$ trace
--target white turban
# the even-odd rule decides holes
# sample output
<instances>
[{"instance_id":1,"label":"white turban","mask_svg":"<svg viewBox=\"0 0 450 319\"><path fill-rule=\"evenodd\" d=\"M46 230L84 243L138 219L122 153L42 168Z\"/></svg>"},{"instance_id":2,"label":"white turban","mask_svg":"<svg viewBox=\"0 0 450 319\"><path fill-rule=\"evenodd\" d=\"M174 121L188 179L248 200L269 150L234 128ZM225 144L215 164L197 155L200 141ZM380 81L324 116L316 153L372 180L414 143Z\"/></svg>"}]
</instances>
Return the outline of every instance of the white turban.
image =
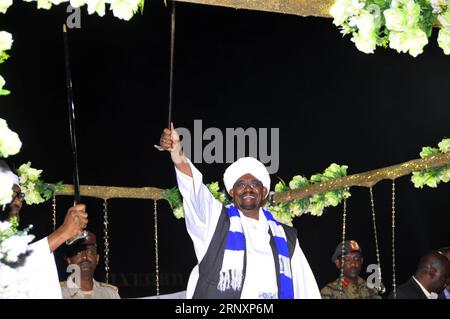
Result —
<instances>
[{"instance_id":1,"label":"white turban","mask_svg":"<svg viewBox=\"0 0 450 319\"><path fill-rule=\"evenodd\" d=\"M233 187L236 181L241 177L246 174L250 174L262 182L263 186L267 188L266 198L269 193L270 189L270 176L267 169L261 162L256 159L252 157L245 157L239 159L228 167L225 171L223 176L223 180L227 191L229 192Z\"/></svg>"},{"instance_id":2,"label":"white turban","mask_svg":"<svg viewBox=\"0 0 450 319\"><path fill-rule=\"evenodd\" d=\"M14 184L19 185L19 179L17 175L13 173L5 161L1 160L0 161L0 179L2 183L7 183L11 185L11 187L10 185L11 190Z\"/></svg>"}]
</instances>

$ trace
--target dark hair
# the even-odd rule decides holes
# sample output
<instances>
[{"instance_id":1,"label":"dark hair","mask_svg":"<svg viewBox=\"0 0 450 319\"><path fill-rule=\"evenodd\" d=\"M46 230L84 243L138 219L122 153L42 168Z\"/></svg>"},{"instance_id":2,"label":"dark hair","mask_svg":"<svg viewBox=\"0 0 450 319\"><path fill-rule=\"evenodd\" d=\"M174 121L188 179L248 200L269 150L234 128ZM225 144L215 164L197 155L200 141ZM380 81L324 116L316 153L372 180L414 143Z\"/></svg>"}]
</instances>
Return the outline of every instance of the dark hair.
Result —
<instances>
[{"instance_id":1,"label":"dark hair","mask_svg":"<svg viewBox=\"0 0 450 319\"><path fill-rule=\"evenodd\" d=\"M435 251L431 251L427 253L421 257L417 266L416 275L426 272L429 267L440 268L444 266L445 267L448 262L448 260L439 249Z\"/></svg>"},{"instance_id":2,"label":"dark hair","mask_svg":"<svg viewBox=\"0 0 450 319\"><path fill-rule=\"evenodd\" d=\"M97 249L97 245L93 244L78 244L76 243L72 245L65 245L64 249L63 250L63 258L70 258L74 256L79 252L87 249L88 247L93 246Z\"/></svg>"}]
</instances>

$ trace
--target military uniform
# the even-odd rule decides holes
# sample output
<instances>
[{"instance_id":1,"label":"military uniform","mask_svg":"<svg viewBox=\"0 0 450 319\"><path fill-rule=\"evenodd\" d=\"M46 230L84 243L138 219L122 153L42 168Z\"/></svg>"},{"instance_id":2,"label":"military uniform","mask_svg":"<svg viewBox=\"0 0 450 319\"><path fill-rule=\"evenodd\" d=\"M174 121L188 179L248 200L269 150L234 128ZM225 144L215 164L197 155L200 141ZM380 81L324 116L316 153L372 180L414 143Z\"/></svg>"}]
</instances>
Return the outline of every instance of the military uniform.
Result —
<instances>
[{"instance_id":1,"label":"military uniform","mask_svg":"<svg viewBox=\"0 0 450 319\"><path fill-rule=\"evenodd\" d=\"M321 290L321 294L323 299L381 299L381 297L376 289L368 288L365 280L360 277L358 277L356 284L351 283L348 279L344 278L342 280L342 294L341 292L340 278L328 284Z\"/></svg>"},{"instance_id":2,"label":"military uniform","mask_svg":"<svg viewBox=\"0 0 450 319\"><path fill-rule=\"evenodd\" d=\"M346 278L344 277L341 279L339 278L328 284L321 290L322 299L381 299L381 297L376 289L367 287L366 281L360 277L357 277L356 285ZM356 241L352 240L347 240L338 244L330 260L334 263L342 256L342 252L345 255L351 253L362 253L362 249Z\"/></svg>"},{"instance_id":3,"label":"military uniform","mask_svg":"<svg viewBox=\"0 0 450 319\"><path fill-rule=\"evenodd\" d=\"M60 282L62 294L63 299L120 299L118 292L118 288L112 285L101 282L96 282L98 281L93 280L93 290L89 292L84 292L80 290L82 289L76 288L67 288L67 281Z\"/></svg>"}]
</instances>

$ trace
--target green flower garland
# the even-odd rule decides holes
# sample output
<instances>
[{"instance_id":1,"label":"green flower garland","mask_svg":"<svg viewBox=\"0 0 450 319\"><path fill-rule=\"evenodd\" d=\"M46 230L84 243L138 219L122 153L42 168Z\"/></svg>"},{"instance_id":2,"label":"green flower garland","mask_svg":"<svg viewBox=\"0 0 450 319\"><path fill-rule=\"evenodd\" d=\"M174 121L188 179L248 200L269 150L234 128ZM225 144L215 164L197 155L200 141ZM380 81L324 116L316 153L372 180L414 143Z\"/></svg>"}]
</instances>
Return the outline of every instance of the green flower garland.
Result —
<instances>
[{"instance_id":1,"label":"green flower garland","mask_svg":"<svg viewBox=\"0 0 450 319\"><path fill-rule=\"evenodd\" d=\"M283 224L292 225L292 219L307 213L316 216L321 216L326 207L339 205L344 198L348 198L350 194L347 190L341 189L313 195L303 199L272 205L267 201L264 208L272 213L275 219ZM311 176L310 180L300 175L294 176L287 186L283 179L275 185L275 193L298 189L313 184L317 184L346 176L347 174L347 166L343 165L332 164L322 173ZM166 190L166 198L176 218L184 218L184 213L183 204L180 192L177 187ZM206 185L215 198L225 205L232 204L224 190L220 190L218 182L214 182Z\"/></svg>"},{"instance_id":2,"label":"green flower garland","mask_svg":"<svg viewBox=\"0 0 450 319\"><path fill-rule=\"evenodd\" d=\"M26 164L22 164L16 171L19 177L19 183L22 191L25 195L25 201L28 205L39 204L44 202L52 198L54 192L61 190L64 188L62 180L55 184L50 184L43 182L40 178L40 176L43 171L31 167L31 161Z\"/></svg>"},{"instance_id":3,"label":"green flower garland","mask_svg":"<svg viewBox=\"0 0 450 319\"><path fill-rule=\"evenodd\" d=\"M335 25L339 26L343 35L352 34L351 40L359 50L365 53L374 53L376 46L389 47L399 52L408 53L414 57L421 53L432 33L433 26L440 26L437 42L446 55L450 55L450 0L336 0L330 10Z\"/></svg>"},{"instance_id":4,"label":"green flower garland","mask_svg":"<svg viewBox=\"0 0 450 319\"><path fill-rule=\"evenodd\" d=\"M412 174L411 180L416 188L423 188L424 185L434 188L438 186L441 181L445 183L450 182L450 165L444 165L444 166L432 168L420 171L414 172ZM419 157L424 158L436 154L441 153L445 153L450 152L450 138L444 139L438 144L438 148L430 147L423 147Z\"/></svg>"}]
</instances>

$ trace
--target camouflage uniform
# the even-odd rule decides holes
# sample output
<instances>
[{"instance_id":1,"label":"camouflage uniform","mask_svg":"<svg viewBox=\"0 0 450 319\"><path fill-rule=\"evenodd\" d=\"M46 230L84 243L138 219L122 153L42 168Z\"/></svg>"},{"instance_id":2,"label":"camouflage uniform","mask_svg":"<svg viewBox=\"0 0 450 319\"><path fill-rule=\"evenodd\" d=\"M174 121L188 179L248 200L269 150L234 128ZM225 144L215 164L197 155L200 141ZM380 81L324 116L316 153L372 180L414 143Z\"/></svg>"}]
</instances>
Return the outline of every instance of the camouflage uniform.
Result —
<instances>
[{"instance_id":1,"label":"camouflage uniform","mask_svg":"<svg viewBox=\"0 0 450 319\"><path fill-rule=\"evenodd\" d=\"M367 288L366 281L359 277L356 284L351 283L348 279L344 278L342 280L342 293L341 295L340 278L328 284L321 290L321 294L323 299L381 299L381 297L378 293L376 289Z\"/></svg>"},{"instance_id":2,"label":"camouflage uniform","mask_svg":"<svg viewBox=\"0 0 450 319\"><path fill-rule=\"evenodd\" d=\"M96 282L98 281L93 280L93 288L92 292L87 294L83 292L78 288L67 288L67 281L60 282L62 294L63 299L120 299L118 292L118 288L112 285L101 282Z\"/></svg>"}]
</instances>

